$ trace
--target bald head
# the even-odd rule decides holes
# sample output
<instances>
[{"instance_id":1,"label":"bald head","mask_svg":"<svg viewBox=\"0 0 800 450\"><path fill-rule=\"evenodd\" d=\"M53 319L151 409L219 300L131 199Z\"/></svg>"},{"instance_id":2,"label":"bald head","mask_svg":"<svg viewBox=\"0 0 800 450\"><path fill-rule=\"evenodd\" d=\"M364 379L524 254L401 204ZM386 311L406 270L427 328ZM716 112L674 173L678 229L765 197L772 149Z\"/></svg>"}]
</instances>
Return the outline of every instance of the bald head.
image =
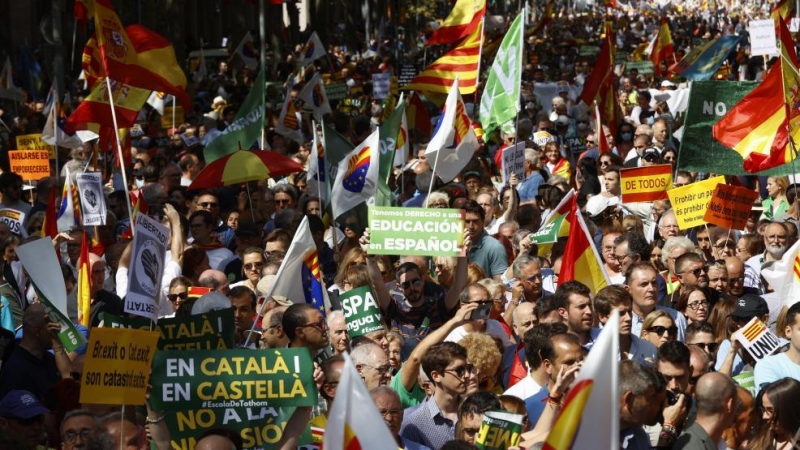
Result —
<instances>
[{"instance_id":1,"label":"bald head","mask_svg":"<svg viewBox=\"0 0 800 450\"><path fill-rule=\"evenodd\" d=\"M737 257L733 256L725 258L726 267L728 274L728 293L736 297L740 297L744 292L744 282L745 270L743 261Z\"/></svg>"},{"instance_id":2,"label":"bald head","mask_svg":"<svg viewBox=\"0 0 800 450\"><path fill-rule=\"evenodd\" d=\"M215 435L210 435L199 440L195 446L195 450L236 450L236 445L228 438L223 436Z\"/></svg>"},{"instance_id":3,"label":"bald head","mask_svg":"<svg viewBox=\"0 0 800 450\"><path fill-rule=\"evenodd\" d=\"M222 293L227 293L229 286L229 282L225 274L219 270L211 269L203 271L198 279L200 287L207 287Z\"/></svg>"},{"instance_id":4,"label":"bald head","mask_svg":"<svg viewBox=\"0 0 800 450\"><path fill-rule=\"evenodd\" d=\"M699 416L708 416L719 415L725 413L732 413L734 409L736 390L736 386L730 377L716 372L711 372L701 376L697 383L696 390L697 412Z\"/></svg>"}]
</instances>

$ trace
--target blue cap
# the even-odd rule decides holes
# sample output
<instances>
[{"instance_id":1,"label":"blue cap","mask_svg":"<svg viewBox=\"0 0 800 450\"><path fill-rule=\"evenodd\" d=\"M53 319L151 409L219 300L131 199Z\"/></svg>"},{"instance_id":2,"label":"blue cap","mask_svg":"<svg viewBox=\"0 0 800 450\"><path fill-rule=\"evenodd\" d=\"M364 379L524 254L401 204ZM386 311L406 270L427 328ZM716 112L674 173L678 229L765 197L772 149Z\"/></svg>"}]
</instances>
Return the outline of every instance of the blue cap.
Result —
<instances>
[{"instance_id":1,"label":"blue cap","mask_svg":"<svg viewBox=\"0 0 800 450\"><path fill-rule=\"evenodd\" d=\"M19 419L29 419L42 414L51 412L41 404L31 392L23 390L12 390L0 401L0 416L10 417L15 417Z\"/></svg>"}]
</instances>

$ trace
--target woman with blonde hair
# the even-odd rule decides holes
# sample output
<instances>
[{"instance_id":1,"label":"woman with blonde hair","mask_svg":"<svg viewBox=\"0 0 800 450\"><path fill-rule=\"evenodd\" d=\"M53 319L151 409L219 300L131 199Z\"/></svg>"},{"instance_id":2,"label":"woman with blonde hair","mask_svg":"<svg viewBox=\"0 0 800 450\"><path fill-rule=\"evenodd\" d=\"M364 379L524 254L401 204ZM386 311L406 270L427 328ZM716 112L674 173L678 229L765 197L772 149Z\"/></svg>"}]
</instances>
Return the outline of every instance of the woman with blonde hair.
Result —
<instances>
[{"instance_id":1,"label":"woman with blonde hair","mask_svg":"<svg viewBox=\"0 0 800 450\"><path fill-rule=\"evenodd\" d=\"M366 265L366 253L359 247L354 247L347 251L344 255L338 266L337 272L334 278L334 285L329 287L329 290L342 290L348 268L358 264Z\"/></svg>"},{"instance_id":2,"label":"woman with blonde hair","mask_svg":"<svg viewBox=\"0 0 800 450\"><path fill-rule=\"evenodd\" d=\"M468 386L467 390L467 394L477 391L486 391L498 393L502 393L502 387L496 383L495 377L499 369L502 356L498 344L492 336L486 333L476 332L469 333L457 343L467 350L468 358L469 362L475 366L477 385L476 387Z\"/></svg>"},{"instance_id":3,"label":"woman with blonde hair","mask_svg":"<svg viewBox=\"0 0 800 450\"><path fill-rule=\"evenodd\" d=\"M654 310L646 316L643 323L640 337L652 343L657 348L667 342L674 341L677 337L677 327L671 316L665 310Z\"/></svg>"},{"instance_id":4,"label":"woman with blonde hair","mask_svg":"<svg viewBox=\"0 0 800 450\"><path fill-rule=\"evenodd\" d=\"M763 212L760 218L772 221L780 217L786 213L790 206L786 195L789 184L789 180L787 176L771 176L767 178L766 188L768 193L768 198L762 202Z\"/></svg>"}]
</instances>

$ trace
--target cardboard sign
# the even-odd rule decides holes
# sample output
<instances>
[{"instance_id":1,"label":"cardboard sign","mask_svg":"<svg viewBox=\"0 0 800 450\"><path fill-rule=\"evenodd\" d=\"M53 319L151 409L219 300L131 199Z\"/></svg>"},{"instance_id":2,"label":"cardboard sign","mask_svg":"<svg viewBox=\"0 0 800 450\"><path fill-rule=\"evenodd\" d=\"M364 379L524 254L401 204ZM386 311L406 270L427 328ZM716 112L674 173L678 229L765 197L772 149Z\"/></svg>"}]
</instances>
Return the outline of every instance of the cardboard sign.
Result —
<instances>
[{"instance_id":1,"label":"cardboard sign","mask_svg":"<svg viewBox=\"0 0 800 450\"><path fill-rule=\"evenodd\" d=\"M511 174L516 174L520 182L524 180L525 142L518 142L515 146L504 148L502 156L502 179L503 185L507 185Z\"/></svg>"},{"instance_id":2,"label":"cardboard sign","mask_svg":"<svg viewBox=\"0 0 800 450\"><path fill-rule=\"evenodd\" d=\"M731 229L738 230L744 229L755 201L760 195L756 192L742 187L732 186L725 184L718 184L710 201L704 217L706 222Z\"/></svg>"},{"instance_id":3,"label":"cardboard sign","mask_svg":"<svg viewBox=\"0 0 800 450\"><path fill-rule=\"evenodd\" d=\"M459 256L462 252L464 232L464 220L461 211L452 209L420 208L380 207L369 207L368 217L370 232L369 254L439 256Z\"/></svg>"},{"instance_id":4,"label":"cardboard sign","mask_svg":"<svg viewBox=\"0 0 800 450\"><path fill-rule=\"evenodd\" d=\"M620 184L623 203L646 202L650 202L667 198L667 190L672 188L672 166L669 164L663 164L654 166L631 168L625 168L620 170Z\"/></svg>"},{"instance_id":5,"label":"cardboard sign","mask_svg":"<svg viewBox=\"0 0 800 450\"><path fill-rule=\"evenodd\" d=\"M50 176L50 156L47 150L13 150L8 152L11 171L21 176L23 180L30 181L37 181L45 177Z\"/></svg>"},{"instance_id":6,"label":"cardboard sign","mask_svg":"<svg viewBox=\"0 0 800 450\"><path fill-rule=\"evenodd\" d=\"M519 443L522 431L523 415L497 411L489 411L484 414L476 439L475 446L481 450L505 450L511 447L516 447Z\"/></svg>"},{"instance_id":7,"label":"cardboard sign","mask_svg":"<svg viewBox=\"0 0 800 450\"><path fill-rule=\"evenodd\" d=\"M17 150L48 150L49 159L55 159L55 147L48 145L42 138L41 132L36 134L32 134L17 136L16 138Z\"/></svg>"},{"instance_id":8,"label":"cardboard sign","mask_svg":"<svg viewBox=\"0 0 800 450\"><path fill-rule=\"evenodd\" d=\"M654 65L652 61L646 60L644 61L626 61L625 66L628 71L636 69L640 75L648 75L654 73Z\"/></svg>"},{"instance_id":9,"label":"cardboard sign","mask_svg":"<svg viewBox=\"0 0 800 450\"><path fill-rule=\"evenodd\" d=\"M23 225L25 218L25 213L17 210L9 209L2 209L0 212L0 221L6 224L9 228L10 232L21 236L27 239L27 232Z\"/></svg>"},{"instance_id":10,"label":"cardboard sign","mask_svg":"<svg viewBox=\"0 0 800 450\"><path fill-rule=\"evenodd\" d=\"M164 106L164 113L161 117L161 127L166 129L173 128L173 110L175 114L175 118L174 123L176 127L185 122L184 112L182 106L179 105L174 107L170 106Z\"/></svg>"},{"instance_id":11,"label":"cardboard sign","mask_svg":"<svg viewBox=\"0 0 800 450\"><path fill-rule=\"evenodd\" d=\"M402 64L399 69L398 86L402 88L411 82L417 75L417 69L414 65L410 64Z\"/></svg>"},{"instance_id":12,"label":"cardboard sign","mask_svg":"<svg viewBox=\"0 0 800 450\"><path fill-rule=\"evenodd\" d=\"M380 309L369 286L364 286L352 290L340 295L340 301L350 337L354 338L384 329L380 314Z\"/></svg>"},{"instance_id":13,"label":"cardboard sign","mask_svg":"<svg viewBox=\"0 0 800 450\"><path fill-rule=\"evenodd\" d=\"M84 172L76 175L76 179L81 203L81 214L84 226L106 225L106 204L103 192L102 179L102 174L99 172Z\"/></svg>"},{"instance_id":14,"label":"cardboard sign","mask_svg":"<svg viewBox=\"0 0 800 450\"><path fill-rule=\"evenodd\" d=\"M148 318L154 322L157 318L158 310L157 299L160 293L162 278L169 235L169 229L144 214L138 214L136 218L135 232L133 244L133 255L131 262L129 284L124 307L125 312Z\"/></svg>"},{"instance_id":15,"label":"cardboard sign","mask_svg":"<svg viewBox=\"0 0 800 450\"><path fill-rule=\"evenodd\" d=\"M386 98L389 94L390 89L391 85L391 73L387 72L383 72L381 73L376 73L372 75L373 91L373 98L378 100L382 100Z\"/></svg>"},{"instance_id":16,"label":"cardboard sign","mask_svg":"<svg viewBox=\"0 0 800 450\"><path fill-rule=\"evenodd\" d=\"M327 93L329 100L339 100L343 99L347 97L348 89L347 85L344 83L334 83L330 84L325 84L325 92Z\"/></svg>"},{"instance_id":17,"label":"cardboard sign","mask_svg":"<svg viewBox=\"0 0 800 450\"><path fill-rule=\"evenodd\" d=\"M81 380L80 403L121 405L130 404L142 404L145 399L150 369L155 354L158 332L133 329L111 328L94 328L91 333Z\"/></svg>"},{"instance_id":18,"label":"cardboard sign","mask_svg":"<svg viewBox=\"0 0 800 450\"><path fill-rule=\"evenodd\" d=\"M777 40L775 24L771 18L764 20L754 20L750 21L749 28L751 51L751 56L775 55L779 53L777 45Z\"/></svg>"},{"instance_id":19,"label":"cardboard sign","mask_svg":"<svg viewBox=\"0 0 800 450\"><path fill-rule=\"evenodd\" d=\"M756 316L743 327L735 332L731 338L738 340L753 358L758 361L774 353L781 346L778 337L768 329L766 325Z\"/></svg>"},{"instance_id":20,"label":"cardboard sign","mask_svg":"<svg viewBox=\"0 0 800 450\"><path fill-rule=\"evenodd\" d=\"M667 193L677 220L677 223L680 230L685 230L703 224L706 210L715 189L718 184L725 183L723 175L670 190Z\"/></svg>"},{"instance_id":21,"label":"cardboard sign","mask_svg":"<svg viewBox=\"0 0 800 450\"><path fill-rule=\"evenodd\" d=\"M757 395L757 391L754 380L754 371L745 371L747 372L742 372L738 375L732 377L732 378L736 384L748 390L754 397Z\"/></svg>"}]
</instances>

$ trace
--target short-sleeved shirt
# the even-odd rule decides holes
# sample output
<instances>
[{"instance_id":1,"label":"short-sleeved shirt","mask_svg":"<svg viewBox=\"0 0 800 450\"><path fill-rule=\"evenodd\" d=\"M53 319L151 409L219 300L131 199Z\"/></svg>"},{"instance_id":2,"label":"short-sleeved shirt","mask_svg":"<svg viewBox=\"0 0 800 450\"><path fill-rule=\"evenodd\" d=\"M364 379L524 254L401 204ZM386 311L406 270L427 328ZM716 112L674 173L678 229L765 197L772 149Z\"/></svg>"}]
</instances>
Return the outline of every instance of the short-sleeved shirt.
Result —
<instances>
[{"instance_id":1,"label":"short-sleeved shirt","mask_svg":"<svg viewBox=\"0 0 800 450\"><path fill-rule=\"evenodd\" d=\"M431 398L418 408L405 417L400 431L400 435L403 439L407 439L421 444L434 449L439 449L447 442L455 439L455 422L444 416L434 398Z\"/></svg>"},{"instance_id":2,"label":"short-sleeved shirt","mask_svg":"<svg viewBox=\"0 0 800 450\"><path fill-rule=\"evenodd\" d=\"M416 308L409 305L403 293L394 289L390 290L391 301L387 309L387 315L391 322L392 331L398 332L405 339L416 337L422 338L432 330L438 329L448 320L450 315L445 303L445 290L434 283L426 280L423 290L424 303Z\"/></svg>"},{"instance_id":3,"label":"short-sleeved shirt","mask_svg":"<svg viewBox=\"0 0 800 450\"><path fill-rule=\"evenodd\" d=\"M471 249L468 254L468 260L477 264L482 268L488 277L492 277L496 275L500 275L506 271L508 267L508 257L504 246L498 241L492 237L484 230L479 239Z\"/></svg>"},{"instance_id":4,"label":"short-sleeved shirt","mask_svg":"<svg viewBox=\"0 0 800 450\"><path fill-rule=\"evenodd\" d=\"M800 380L800 365L792 361L788 358L787 353L780 353L775 355L769 356L757 362L754 369L754 380L756 389L760 390L764 384L771 383L777 380L788 377Z\"/></svg>"},{"instance_id":5,"label":"short-sleeved shirt","mask_svg":"<svg viewBox=\"0 0 800 450\"><path fill-rule=\"evenodd\" d=\"M55 406L52 398L47 398L55 385L61 378L56 364L54 355L49 352L45 352L42 359L37 358L18 343L9 358L3 365L0 371L0 399L12 390L27 390L41 400L45 400L45 406L51 408Z\"/></svg>"},{"instance_id":6,"label":"short-sleeved shirt","mask_svg":"<svg viewBox=\"0 0 800 450\"><path fill-rule=\"evenodd\" d=\"M425 392L419 384L415 381L414 385L411 391L406 390L401 380L402 370L407 369L404 365L397 374L392 377L389 387L399 394L401 404L404 409L422 403L425 399Z\"/></svg>"}]
</instances>

